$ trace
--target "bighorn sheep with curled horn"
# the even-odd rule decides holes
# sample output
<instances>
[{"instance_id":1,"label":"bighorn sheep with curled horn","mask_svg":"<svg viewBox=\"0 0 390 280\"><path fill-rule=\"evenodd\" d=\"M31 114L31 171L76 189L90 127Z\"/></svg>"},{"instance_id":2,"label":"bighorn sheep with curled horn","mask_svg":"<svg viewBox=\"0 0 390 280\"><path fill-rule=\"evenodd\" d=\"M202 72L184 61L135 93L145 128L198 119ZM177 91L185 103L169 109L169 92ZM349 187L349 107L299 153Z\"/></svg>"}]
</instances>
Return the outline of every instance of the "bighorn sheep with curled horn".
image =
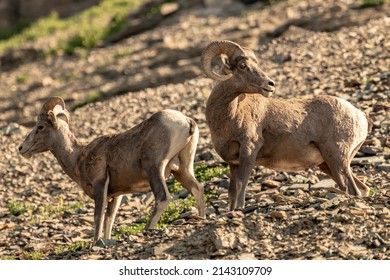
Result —
<instances>
[{"instance_id":1,"label":"bighorn sheep with curled horn","mask_svg":"<svg viewBox=\"0 0 390 280\"><path fill-rule=\"evenodd\" d=\"M313 166L317 166L337 183L342 191L354 195L367 195L370 189L351 172L350 165L352 159L364 141L371 127L371 122L364 113L357 109L348 102L340 98L329 96L320 96L307 99L292 99L286 100L269 98L275 90L275 83L259 68L257 59L253 51L230 41L216 41L208 45L204 50L201 57L201 68L207 76L217 81L208 99L206 110L206 117L211 133L212 141L217 152L229 165L231 174L229 192L230 210L244 207L245 199L245 190L252 170L255 165L260 165L279 171L297 171ZM218 74L212 70L212 59L223 54L223 74Z\"/></svg>"},{"instance_id":2,"label":"bighorn sheep with curled horn","mask_svg":"<svg viewBox=\"0 0 390 280\"><path fill-rule=\"evenodd\" d=\"M193 171L193 164L198 138L198 129L195 121L174 110L164 110L156 113L146 120L131 129L119 134L100 136L88 144L82 144L69 129L70 118L64 102L60 97L52 97L44 103L35 126L19 148L20 154L27 158L37 153L51 151L56 158L67 175L79 184L86 194L93 199L95 204L94 217L94 243L101 238L104 224L104 238L109 239L116 213L120 204L122 195L128 193L152 191L156 200L154 209L145 229L153 229L167 206L171 198L164 180L171 172L177 180L194 195L198 208L199 216L205 217L204 206L203 186L195 179Z\"/></svg>"}]
</instances>

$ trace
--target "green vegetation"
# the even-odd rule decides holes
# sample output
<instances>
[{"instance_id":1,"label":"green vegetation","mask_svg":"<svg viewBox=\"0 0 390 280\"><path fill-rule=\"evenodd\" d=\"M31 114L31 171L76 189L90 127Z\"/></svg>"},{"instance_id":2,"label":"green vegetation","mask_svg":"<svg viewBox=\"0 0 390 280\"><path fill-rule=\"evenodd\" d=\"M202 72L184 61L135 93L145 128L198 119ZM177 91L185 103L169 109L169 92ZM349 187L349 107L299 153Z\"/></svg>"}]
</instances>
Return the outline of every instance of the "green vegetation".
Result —
<instances>
[{"instance_id":1,"label":"green vegetation","mask_svg":"<svg viewBox=\"0 0 390 280\"><path fill-rule=\"evenodd\" d=\"M133 235L142 231L144 228L146 224L145 222L141 223L135 223L128 226L129 225L122 225L119 229L118 233L113 236L114 239L118 239L121 236L125 234L128 234Z\"/></svg>"},{"instance_id":2,"label":"green vegetation","mask_svg":"<svg viewBox=\"0 0 390 280\"><path fill-rule=\"evenodd\" d=\"M96 102L102 98L104 94L98 91L97 92L93 92L89 94L85 101L77 103L71 108L72 111L76 109L84 106L90 103L92 103Z\"/></svg>"},{"instance_id":3,"label":"green vegetation","mask_svg":"<svg viewBox=\"0 0 390 280\"><path fill-rule=\"evenodd\" d=\"M12 256L5 256L0 259L2 260L16 260L16 258Z\"/></svg>"},{"instance_id":4,"label":"green vegetation","mask_svg":"<svg viewBox=\"0 0 390 280\"><path fill-rule=\"evenodd\" d=\"M56 216L61 215L65 212L73 213L80 209L86 204L82 201L80 201L72 203L65 205L63 199L59 199L61 200L56 204L58 205L49 204L45 204L41 206L38 207L38 210L39 214L45 217L52 217Z\"/></svg>"},{"instance_id":5,"label":"green vegetation","mask_svg":"<svg viewBox=\"0 0 390 280\"><path fill-rule=\"evenodd\" d=\"M194 169L195 176L199 182L205 182L209 181L213 178L223 176L221 175L226 174L230 171L227 165L219 165L211 167L210 166L202 165L198 165L200 166L195 166Z\"/></svg>"},{"instance_id":6,"label":"green vegetation","mask_svg":"<svg viewBox=\"0 0 390 280\"><path fill-rule=\"evenodd\" d=\"M126 49L124 50L120 50L116 51L115 55L114 53L114 58L116 58L116 59L131 55L133 52L134 51L130 49Z\"/></svg>"},{"instance_id":7,"label":"green vegetation","mask_svg":"<svg viewBox=\"0 0 390 280\"><path fill-rule=\"evenodd\" d=\"M29 80L29 78L28 74L24 73L23 74L19 74L21 75L17 76L16 80L18 84L19 82L20 84L25 83Z\"/></svg>"},{"instance_id":8,"label":"green vegetation","mask_svg":"<svg viewBox=\"0 0 390 280\"><path fill-rule=\"evenodd\" d=\"M32 214L31 221L34 224L39 224L40 220L40 217L49 218L61 215L65 212L74 213L78 210L83 208L88 202L84 200L70 203L66 203L64 200L64 196L59 196L58 204L44 204L37 207L31 204L27 204L19 201L14 200L7 203L7 207L12 215L18 216L32 210L39 216L33 215Z\"/></svg>"},{"instance_id":9,"label":"green vegetation","mask_svg":"<svg viewBox=\"0 0 390 280\"><path fill-rule=\"evenodd\" d=\"M42 51L49 54L61 51L70 54L75 53L77 49L81 48L88 49L93 47L123 29L126 24L127 14L144 0L103 0L100 4L84 11L71 17L63 19L59 18L57 13L53 13L49 16L41 19L29 25L21 22L20 26L11 30L3 30L0 34L0 51L16 47L27 42L33 42L48 36L54 37L56 46L49 46Z\"/></svg>"},{"instance_id":10,"label":"green vegetation","mask_svg":"<svg viewBox=\"0 0 390 280\"><path fill-rule=\"evenodd\" d=\"M35 206L24 203L23 203L19 201L11 201L7 203L7 208L9 209L10 213L16 216L18 216L27 212L30 210L34 209L34 207Z\"/></svg>"},{"instance_id":11,"label":"green vegetation","mask_svg":"<svg viewBox=\"0 0 390 280\"><path fill-rule=\"evenodd\" d=\"M23 255L23 259L28 260L41 260L43 256L43 253L42 252L38 250L39 251L28 252L24 252Z\"/></svg>"},{"instance_id":12,"label":"green vegetation","mask_svg":"<svg viewBox=\"0 0 390 280\"><path fill-rule=\"evenodd\" d=\"M385 0L363 0L361 6L360 4L360 8L366 8L373 7L377 6L382 5L384 4Z\"/></svg>"},{"instance_id":13,"label":"green vegetation","mask_svg":"<svg viewBox=\"0 0 390 280\"><path fill-rule=\"evenodd\" d=\"M56 255L60 255L67 252L74 253L77 251L85 249L87 247L88 243L84 241L76 241L78 242L74 242L67 245L60 245L54 248L54 254Z\"/></svg>"},{"instance_id":14,"label":"green vegetation","mask_svg":"<svg viewBox=\"0 0 390 280\"><path fill-rule=\"evenodd\" d=\"M374 188L370 188L370 190L368 196L374 196L375 192L376 194L376 189Z\"/></svg>"}]
</instances>

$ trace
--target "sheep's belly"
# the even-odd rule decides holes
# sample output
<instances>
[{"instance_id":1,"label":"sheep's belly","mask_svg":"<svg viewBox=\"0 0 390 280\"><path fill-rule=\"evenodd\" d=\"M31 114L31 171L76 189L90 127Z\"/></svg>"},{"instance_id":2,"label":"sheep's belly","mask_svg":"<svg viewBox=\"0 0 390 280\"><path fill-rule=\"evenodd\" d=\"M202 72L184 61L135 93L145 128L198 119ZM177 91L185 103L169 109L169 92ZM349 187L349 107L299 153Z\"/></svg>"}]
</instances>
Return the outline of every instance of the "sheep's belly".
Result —
<instances>
[{"instance_id":1,"label":"sheep's belly","mask_svg":"<svg viewBox=\"0 0 390 280\"><path fill-rule=\"evenodd\" d=\"M146 176L142 176L142 174L134 174L128 173L125 175L120 176L114 173L111 177L109 186L108 191L108 196L111 197L123 194L136 193L142 193L150 191L150 186ZM134 175L140 176L138 177Z\"/></svg>"},{"instance_id":2,"label":"sheep's belly","mask_svg":"<svg viewBox=\"0 0 390 280\"><path fill-rule=\"evenodd\" d=\"M270 156L263 156L259 154L256 160L256 164L279 171L299 171L310 167L317 166L324 161L318 149L311 148L313 149L303 150L302 152L293 154L288 154L284 151L277 153L275 153Z\"/></svg>"}]
</instances>

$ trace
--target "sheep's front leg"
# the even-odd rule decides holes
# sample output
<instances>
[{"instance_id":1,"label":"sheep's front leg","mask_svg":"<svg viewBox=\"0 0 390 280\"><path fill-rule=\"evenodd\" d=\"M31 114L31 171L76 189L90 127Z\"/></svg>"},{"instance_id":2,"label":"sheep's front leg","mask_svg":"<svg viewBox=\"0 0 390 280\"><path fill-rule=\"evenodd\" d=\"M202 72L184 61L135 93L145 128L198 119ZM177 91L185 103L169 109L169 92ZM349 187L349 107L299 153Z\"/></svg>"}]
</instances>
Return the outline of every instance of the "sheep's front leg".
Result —
<instances>
[{"instance_id":1,"label":"sheep's front leg","mask_svg":"<svg viewBox=\"0 0 390 280\"><path fill-rule=\"evenodd\" d=\"M155 198L155 206L152 213L151 217L145 226L145 230L154 229L161 216L165 210L169 203L171 199L168 189L166 185L164 176L163 171L166 168L153 167L148 169L147 173L150 186L151 186L152 191Z\"/></svg>"},{"instance_id":2,"label":"sheep's front leg","mask_svg":"<svg viewBox=\"0 0 390 280\"><path fill-rule=\"evenodd\" d=\"M241 208L244 208L245 204L245 189L248 183L251 172L254 167L257 155L261 145L255 145L250 143L241 145L240 149L239 160L239 166L230 165L231 173L231 183L229 187L230 211Z\"/></svg>"},{"instance_id":3,"label":"sheep's front leg","mask_svg":"<svg viewBox=\"0 0 390 280\"><path fill-rule=\"evenodd\" d=\"M105 210L107 203L107 192L109 184L110 179L108 174L107 173L105 177L98 180L93 184L94 196L95 207L94 212L94 243L102 237L103 223L105 214Z\"/></svg>"},{"instance_id":4,"label":"sheep's front leg","mask_svg":"<svg viewBox=\"0 0 390 280\"><path fill-rule=\"evenodd\" d=\"M104 224L104 238L109 239L111 238L111 234L113 225L116 215L118 209L122 200L122 195L119 196L115 197L108 203L108 205L107 210L105 215Z\"/></svg>"}]
</instances>

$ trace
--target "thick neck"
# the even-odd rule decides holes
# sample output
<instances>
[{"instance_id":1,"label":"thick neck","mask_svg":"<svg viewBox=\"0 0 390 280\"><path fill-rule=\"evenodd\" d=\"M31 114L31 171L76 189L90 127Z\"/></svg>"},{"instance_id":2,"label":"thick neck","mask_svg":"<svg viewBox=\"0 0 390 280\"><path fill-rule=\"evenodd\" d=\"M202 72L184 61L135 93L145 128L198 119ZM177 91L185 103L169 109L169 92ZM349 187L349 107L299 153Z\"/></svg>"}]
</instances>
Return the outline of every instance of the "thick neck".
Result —
<instances>
[{"instance_id":1,"label":"thick neck","mask_svg":"<svg viewBox=\"0 0 390 280\"><path fill-rule=\"evenodd\" d=\"M80 184L80 173L77 166L77 162L80 154L84 146L79 141L74 135L67 127L61 126L59 129L59 136L53 146L51 151L58 161L64 171L69 177L75 181Z\"/></svg>"},{"instance_id":2,"label":"thick neck","mask_svg":"<svg viewBox=\"0 0 390 280\"><path fill-rule=\"evenodd\" d=\"M207 104L206 113L207 117L211 119L211 115L216 113L219 115L224 114L228 117L233 117L236 112L238 101L237 97L241 94L236 88L234 84L229 82L229 80L227 81L218 83L214 88L211 93L208 100Z\"/></svg>"}]
</instances>

